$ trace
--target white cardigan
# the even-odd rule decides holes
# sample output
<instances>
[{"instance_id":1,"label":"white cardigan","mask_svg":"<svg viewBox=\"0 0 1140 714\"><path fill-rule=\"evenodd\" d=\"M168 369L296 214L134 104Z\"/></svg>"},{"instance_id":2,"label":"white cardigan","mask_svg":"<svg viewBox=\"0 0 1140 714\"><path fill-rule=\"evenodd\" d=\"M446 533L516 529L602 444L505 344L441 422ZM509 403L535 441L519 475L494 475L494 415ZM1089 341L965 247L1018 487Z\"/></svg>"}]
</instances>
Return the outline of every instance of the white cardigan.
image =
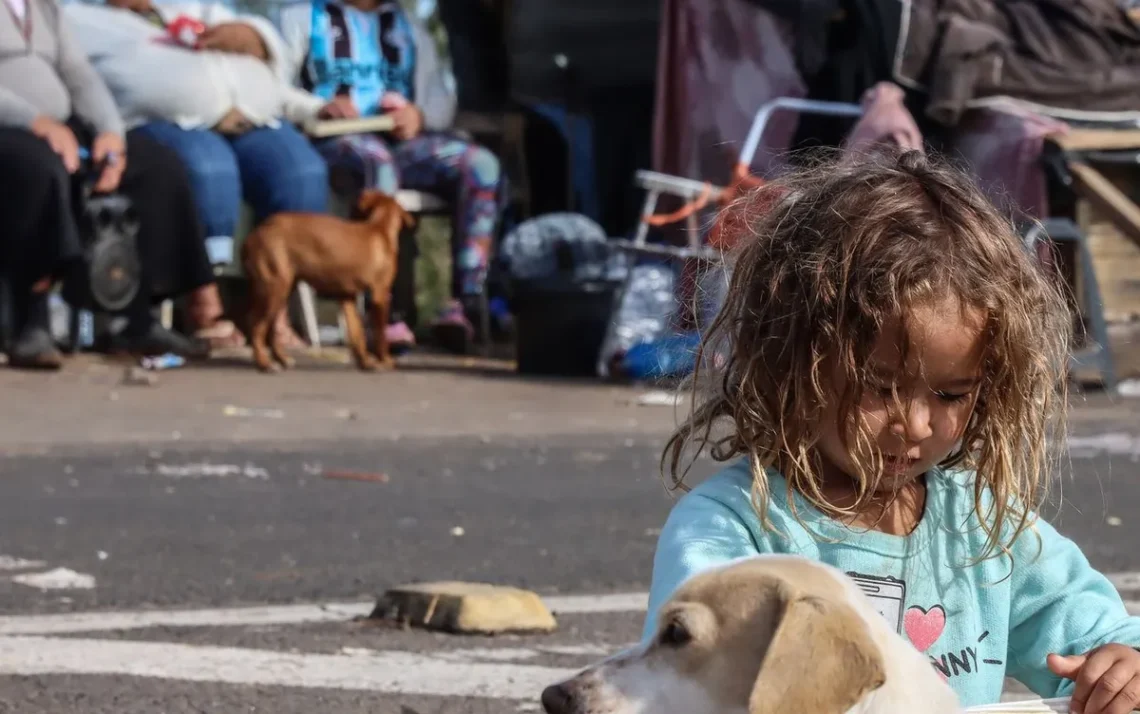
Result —
<instances>
[{"instance_id":1,"label":"white cardigan","mask_svg":"<svg viewBox=\"0 0 1140 714\"><path fill-rule=\"evenodd\" d=\"M324 101L290 84L280 73L280 58L271 56L268 63L252 57L209 51L193 51L165 42L166 32L131 11L82 3L68 3L63 8L72 32L111 91L129 128L153 120L168 120L186 129L209 128L218 123L230 110L236 109L255 126L276 126L279 118L300 124L316 115ZM157 5L156 9L167 23L182 14L210 25L233 21L248 24L260 34L270 52L283 44L274 26L265 18L237 15L217 2L193 2Z\"/></svg>"}]
</instances>

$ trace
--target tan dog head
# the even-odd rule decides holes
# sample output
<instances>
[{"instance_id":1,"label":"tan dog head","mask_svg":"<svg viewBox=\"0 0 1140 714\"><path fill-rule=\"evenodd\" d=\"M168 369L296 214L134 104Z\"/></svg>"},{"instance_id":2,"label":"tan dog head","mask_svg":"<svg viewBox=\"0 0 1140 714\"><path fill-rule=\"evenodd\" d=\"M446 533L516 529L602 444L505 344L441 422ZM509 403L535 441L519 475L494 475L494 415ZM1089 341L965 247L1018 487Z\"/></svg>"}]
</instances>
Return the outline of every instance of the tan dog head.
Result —
<instances>
[{"instance_id":1,"label":"tan dog head","mask_svg":"<svg viewBox=\"0 0 1140 714\"><path fill-rule=\"evenodd\" d=\"M912 714L951 714L958 711L956 698L922 655L895 634L854 585L835 570L798 558L775 556L747 560L692 578L661 608L654 638L543 692L542 702L547 714Z\"/></svg>"}]
</instances>

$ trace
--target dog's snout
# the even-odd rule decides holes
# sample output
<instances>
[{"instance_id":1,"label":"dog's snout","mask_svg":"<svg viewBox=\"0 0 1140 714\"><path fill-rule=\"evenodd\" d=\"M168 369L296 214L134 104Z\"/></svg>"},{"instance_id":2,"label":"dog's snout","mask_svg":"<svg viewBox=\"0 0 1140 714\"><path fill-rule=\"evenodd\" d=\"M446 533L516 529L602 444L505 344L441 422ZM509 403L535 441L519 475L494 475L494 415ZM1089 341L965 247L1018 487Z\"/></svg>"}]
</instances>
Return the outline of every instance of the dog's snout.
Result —
<instances>
[{"instance_id":1,"label":"dog's snout","mask_svg":"<svg viewBox=\"0 0 1140 714\"><path fill-rule=\"evenodd\" d=\"M542 693L541 698L541 703L546 714L572 714L573 710L574 697L573 693L566 683L562 683L546 687Z\"/></svg>"}]
</instances>

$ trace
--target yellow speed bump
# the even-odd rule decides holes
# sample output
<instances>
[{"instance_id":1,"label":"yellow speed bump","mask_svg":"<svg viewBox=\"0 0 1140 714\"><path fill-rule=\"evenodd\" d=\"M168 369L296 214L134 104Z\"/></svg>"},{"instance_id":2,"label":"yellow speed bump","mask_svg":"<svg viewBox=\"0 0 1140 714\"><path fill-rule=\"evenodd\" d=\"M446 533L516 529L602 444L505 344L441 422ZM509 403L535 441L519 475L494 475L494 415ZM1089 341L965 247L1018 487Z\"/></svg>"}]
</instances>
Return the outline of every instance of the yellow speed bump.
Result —
<instances>
[{"instance_id":1,"label":"yellow speed bump","mask_svg":"<svg viewBox=\"0 0 1140 714\"><path fill-rule=\"evenodd\" d=\"M435 582L399 586L388 590L379 599L369 618L405 624L415 627L461 634L543 633L555 631L557 625L555 618L536 593L522 589L481 583L453 582Z\"/></svg>"}]
</instances>

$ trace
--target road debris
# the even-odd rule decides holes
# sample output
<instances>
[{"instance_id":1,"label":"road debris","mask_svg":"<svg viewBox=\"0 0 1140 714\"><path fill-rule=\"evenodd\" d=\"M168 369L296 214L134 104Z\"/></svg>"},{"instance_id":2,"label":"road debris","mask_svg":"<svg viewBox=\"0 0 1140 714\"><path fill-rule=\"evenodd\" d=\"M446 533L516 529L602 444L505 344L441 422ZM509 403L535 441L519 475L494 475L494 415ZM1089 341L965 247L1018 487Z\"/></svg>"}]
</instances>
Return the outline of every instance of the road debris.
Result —
<instances>
[{"instance_id":1,"label":"road debris","mask_svg":"<svg viewBox=\"0 0 1140 714\"><path fill-rule=\"evenodd\" d=\"M168 353L163 355L154 357L145 357L140 360L140 365L143 369L153 371L158 371L182 367L186 364L186 360L182 356L171 353Z\"/></svg>"},{"instance_id":2,"label":"road debris","mask_svg":"<svg viewBox=\"0 0 1140 714\"><path fill-rule=\"evenodd\" d=\"M1140 398L1140 378L1126 379L1117 386L1117 391L1120 396L1130 398Z\"/></svg>"},{"instance_id":3,"label":"road debris","mask_svg":"<svg viewBox=\"0 0 1140 714\"><path fill-rule=\"evenodd\" d=\"M450 530L450 534L455 537L461 537L465 535L465 529L460 526L455 526Z\"/></svg>"},{"instance_id":4,"label":"road debris","mask_svg":"<svg viewBox=\"0 0 1140 714\"><path fill-rule=\"evenodd\" d=\"M254 480L269 480L269 472L265 468L248 463L241 466L234 464L215 464L207 462L183 464L157 464L151 469L139 469L143 473L152 473L174 479L223 478L234 476L239 476Z\"/></svg>"},{"instance_id":5,"label":"road debris","mask_svg":"<svg viewBox=\"0 0 1140 714\"><path fill-rule=\"evenodd\" d=\"M678 406L684 399L684 395L677 392L671 392L663 390L654 390L642 394L637 397L634 403L638 406Z\"/></svg>"},{"instance_id":6,"label":"road debris","mask_svg":"<svg viewBox=\"0 0 1140 714\"><path fill-rule=\"evenodd\" d=\"M155 386L158 382L158 376L142 367L136 366L131 366L126 369L122 378L122 384L129 386ZM113 393L112 400L117 400L117 394Z\"/></svg>"},{"instance_id":7,"label":"road debris","mask_svg":"<svg viewBox=\"0 0 1140 714\"><path fill-rule=\"evenodd\" d=\"M343 471L336 470L332 471L324 471L322 474L323 478L333 480L340 480L381 483L388 483L390 479L387 474L378 472L374 473L364 472Z\"/></svg>"},{"instance_id":8,"label":"road debris","mask_svg":"<svg viewBox=\"0 0 1140 714\"><path fill-rule=\"evenodd\" d=\"M94 576L77 572L67 568L60 567L46 572L24 574L12 576L11 580L16 583L44 591L51 590L74 589L92 589L96 586Z\"/></svg>"},{"instance_id":9,"label":"road debris","mask_svg":"<svg viewBox=\"0 0 1140 714\"><path fill-rule=\"evenodd\" d=\"M24 570L41 568L46 566L45 561L31 560L5 555L0 555L0 571L11 570Z\"/></svg>"},{"instance_id":10,"label":"road debris","mask_svg":"<svg viewBox=\"0 0 1140 714\"><path fill-rule=\"evenodd\" d=\"M230 417L254 417L278 419L284 418L285 412L279 409L262 409L250 408L233 405L226 405L223 409L223 415Z\"/></svg>"}]
</instances>

